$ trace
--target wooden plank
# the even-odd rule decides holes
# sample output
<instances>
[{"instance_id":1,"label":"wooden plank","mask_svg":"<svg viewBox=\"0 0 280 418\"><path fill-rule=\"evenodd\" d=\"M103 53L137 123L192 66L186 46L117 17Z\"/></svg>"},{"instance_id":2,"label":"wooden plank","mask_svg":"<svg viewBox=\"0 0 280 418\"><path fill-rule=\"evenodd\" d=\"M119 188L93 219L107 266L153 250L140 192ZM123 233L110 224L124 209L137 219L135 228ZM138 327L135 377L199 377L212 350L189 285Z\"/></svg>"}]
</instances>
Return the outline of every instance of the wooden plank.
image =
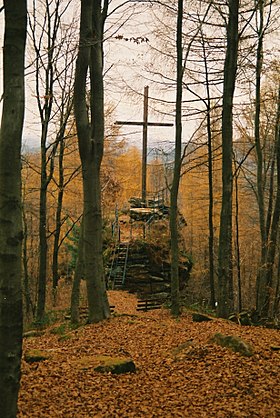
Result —
<instances>
[{"instance_id":1,"label":"wooden plank","mask_svg":"<svg viewBox=\"0 0 280 418\"><path fill-rule=\"evenodd\" d=\"M145 299L141 300L138 300L138 304L140 305L141 304L162 304L162 301L158 299Z\"/></svg>"},{"instance_id":2,"label":"wooden plank","mask_svg":"<svg viewBox=\"0 0 280 418\"><path fill-rule=\"evenodd\" d=\"M160 309L162 306L162 301L161 301L154 299L145 299L143 300L139 300L138 299L136 311L146 311L156 309Z\"/></svg>"},{"instance_id":3,"label":"wooden plank","mask_svg":"<svg viewBox=\"0 0 280 418\"><path fill-rule=\"evenodd\" d=\"M161 309L162 305L156 305L154 306L145 306L137 307L136 310L139 311L146 311L158 309Z\"/></svg>"}]
</instances>

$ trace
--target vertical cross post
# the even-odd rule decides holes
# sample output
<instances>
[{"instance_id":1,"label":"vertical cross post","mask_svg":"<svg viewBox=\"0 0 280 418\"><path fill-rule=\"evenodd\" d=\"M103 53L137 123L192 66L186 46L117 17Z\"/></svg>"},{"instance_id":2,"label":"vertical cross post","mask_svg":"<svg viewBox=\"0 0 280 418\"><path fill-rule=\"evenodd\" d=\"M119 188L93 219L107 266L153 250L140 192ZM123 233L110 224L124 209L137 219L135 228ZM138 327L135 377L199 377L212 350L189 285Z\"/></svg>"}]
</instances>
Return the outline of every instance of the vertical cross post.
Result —
<instances>
[{"instance_id":1,"label":"vertical cross post","mask_svg":"<svg viewBox=\"0 0 280 418\"><path fill-rule=\"evenodd\" d=\"M143 122L123 121L116 121L115 124L118 125L126 125L143 126L143 133L142 156L142 200L146 206L147 194L147 150L148 130L148 126L155 126L172 127L174 123L166 123L148 122L148 100L149 90L148 86L144 86L144 101L143 118Z\"/></svg>"},{"instance_id":2,"label":"vertical cross post","mask_svg":"<svg viewBox=\"0 0 280 418\"><path fill-rule=\"evenodd\" d=\"M144 99L143 120L143 139L142 160L142 200L146 206L147 178L147 147L148 115L148 86L145 86L144 91Z\"/></svg>"}]
</instances>

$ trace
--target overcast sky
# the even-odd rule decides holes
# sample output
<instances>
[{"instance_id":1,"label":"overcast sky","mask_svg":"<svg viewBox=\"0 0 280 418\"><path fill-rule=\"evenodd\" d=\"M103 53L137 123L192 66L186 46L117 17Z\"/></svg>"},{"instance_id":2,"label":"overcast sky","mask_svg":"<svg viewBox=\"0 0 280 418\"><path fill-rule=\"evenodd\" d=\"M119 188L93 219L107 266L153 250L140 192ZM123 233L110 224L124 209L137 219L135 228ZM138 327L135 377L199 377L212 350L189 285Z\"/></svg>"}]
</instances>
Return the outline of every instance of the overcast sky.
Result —
<instances>
[{"instance_id":1,"label":"overcast sky","mask_svg":"<svg viewBox=\"0 0 280 418\"><path fill-rule=\"evenodd\" d=\"M115 108L115 120L141 121L143 117L143 93L145 85L149 85L149 121L158 122L173 122L173 115L165 116L161 113L165 110L158 104L157 99L174 100L174 91L165 95L156 85L149 81L149 76L145 70L146 65L153 60L149 46L149 41L138 44L132 41L126 41L122 39L114 39L119 34L129 39L133 37L143 37L153 41L152 28L152 18L148 7L144 5L135 13L133 6L126 6L126 9L120 9L108 18L107 23L105 50L105 94L106 102L112 104ZM23 142L33 146L40 146L40 124L34 90L33 75L29 75L26 80L26 113L23 137ZM149 127L148 134L149 148L159 147L172 148L174 143L174 128L159 128ZM122 131L130 143L141 147L142 139L142 127L122 127ZM79 18L79 1L72 0L72 4L69 9L66 21L70 22L73 17ZM184 126L183 137L187 139L194 127L189 123ZM4 13L0 14L1 39L3 42L4 18ZM109 12L122 2L119 0L112 0ZM275 44L275 49L279 50L278 41L276 37L270 41ZM128 20L117 32L116 29L124 19ZM2 47L1 55L0 70L2 74ZM1 97L3 90L1 82ZM175 26L174 28L174 39L175 37Z\"/></svg>"}]
</instances>

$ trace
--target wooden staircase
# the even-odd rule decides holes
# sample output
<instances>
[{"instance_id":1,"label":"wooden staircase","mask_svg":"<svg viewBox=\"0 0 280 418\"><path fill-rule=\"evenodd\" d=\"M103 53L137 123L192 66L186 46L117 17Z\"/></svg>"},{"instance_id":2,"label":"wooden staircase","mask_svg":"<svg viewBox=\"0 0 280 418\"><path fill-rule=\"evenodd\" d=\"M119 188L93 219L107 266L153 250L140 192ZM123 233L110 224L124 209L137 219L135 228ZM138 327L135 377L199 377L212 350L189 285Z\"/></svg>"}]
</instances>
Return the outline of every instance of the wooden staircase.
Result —
<instances>
[{"instance_id":1,"label":"wooden staircase","mask_svg":"<svg viewBox=\"0 0 280 418\"><path fill-rule=\"evenodd\" d=\"M126 271L127 263L129 248L129 243L127 242L119 242L115 249L114 255L110 271L109 280L111 282L112 288L113 290L121 289L124 287L126 275Z\"/></svg>"}]
</instances>

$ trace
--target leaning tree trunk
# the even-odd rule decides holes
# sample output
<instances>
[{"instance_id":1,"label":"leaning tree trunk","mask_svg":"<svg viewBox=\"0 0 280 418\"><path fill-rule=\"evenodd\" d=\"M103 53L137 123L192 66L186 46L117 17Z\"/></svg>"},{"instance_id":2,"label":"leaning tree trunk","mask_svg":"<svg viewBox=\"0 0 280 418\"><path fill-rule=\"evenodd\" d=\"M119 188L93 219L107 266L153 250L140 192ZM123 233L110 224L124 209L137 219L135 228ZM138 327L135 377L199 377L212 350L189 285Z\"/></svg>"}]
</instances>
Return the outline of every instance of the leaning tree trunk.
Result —
<instances>
[{"instance_id":1,"label":"leaning tree trunk","mask_svg":"<svg viewBox=\"0 0 280 418\"><path fill-rule=\"evenodd\" d=\"M4 0L5 20L4 55L4 88L0 140L0 415L4 418L15 418L17 414L17 400L19 388L22 344L22 306L21 283L21 251L23 234L22 229L21 198L21 161L20 157L22 132L24 113L24 63L26 32L26 21L27 11L26 0Z\"/></svg>"},{"instance_id":2,"label":"leaning tree trunk","mask_svg":"<svg viewBox=\"0 0 280 418\"><path fill-rule=\"evenodd\" d=\"M177 316L180 314L179 281L179 249L177 224L178 210L178 195L180 179L181 163L182 133L182 90L183 68L183 58L182 35L183 5L183 0L178 0L177 31L176 49L177 51L177 69L176 92L176 113L175 122L176 126L175 141L175 158L173 176L170 199L170 223L171 245L171 311L172 315Z\"/></svg>"},{"instance_id":3,"label":"leaning tree trunk","mask_svg":"<svg viewBox=\"0 0 280 418\"><path fill-rule=\"evenodd\" d=\"M81 5L80 37L76 71L74 94L74 105L82 169L84 201L83 209L84 255L84 273L86 278L89 310L88 322L98 322L110 316L110 309L107 297L105 285L103 263L102 225L100 171L103 154L104 140L104 102L103 79L103 27L107 9L107 1L102 12L101 7L101 0L85 0ZM86 99L86 81L89 69L90 79L90 118L89 118Z\"/></svg>"},{"instance_id":4,"label":"leaning tree trunk","mask_svg":"<svg viewBox=\"0 0 280 418\"><path fill-rule=\"evenodd\" d=\"M239 0L229 0L229 18L227 26L227 45L226 56L224 66L224 79L223 100L222 123L222 205L220 219L219 254L218 267L218 315L222 317L227 317L233 308L233 289L232 258L232 204L233 182L232 166L233 156L233 130L232 123L233 101L236 77L238 50L238 22Z\"/></svg>"}]
</instances>

